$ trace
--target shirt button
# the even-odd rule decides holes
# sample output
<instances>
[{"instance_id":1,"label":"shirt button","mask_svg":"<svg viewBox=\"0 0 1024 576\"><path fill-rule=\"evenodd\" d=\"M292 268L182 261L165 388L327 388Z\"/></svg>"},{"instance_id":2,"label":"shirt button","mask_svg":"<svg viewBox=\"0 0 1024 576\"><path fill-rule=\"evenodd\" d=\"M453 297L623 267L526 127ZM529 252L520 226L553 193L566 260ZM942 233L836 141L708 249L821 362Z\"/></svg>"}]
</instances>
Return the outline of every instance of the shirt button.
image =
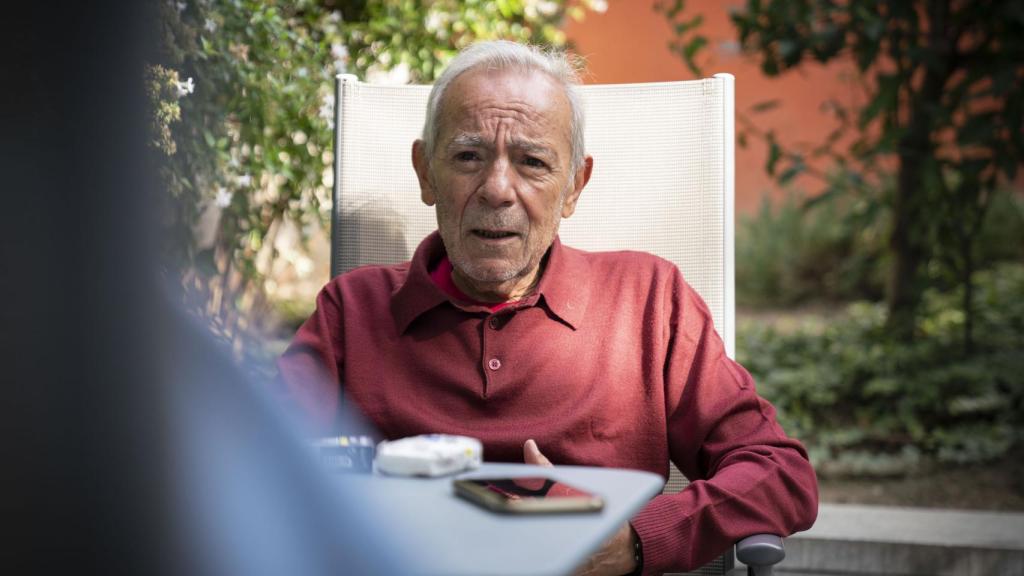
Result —
<instances>
[{"instance_id":1,"label":"shirt button","mask_svg":"<svg viewBox=\"0 0 1024 576\"><path fill-rule=\"evenodd\" d=\"M491 329L497 330L500 326L500 321L496 316L492 316L488 321L488 324Z\"/></svg>"},{"instance_id":2,"label":"shirt button","mask_svg":"<svg viewBox=\"0 0 1024 576\"><path fill-rule=\"evenodd\" d=\"M496 358L493 358L489 360L488 365L489 368L494 371L495 371L501 368L501 364L500 360Z\"/></svg>"}]
</instances>

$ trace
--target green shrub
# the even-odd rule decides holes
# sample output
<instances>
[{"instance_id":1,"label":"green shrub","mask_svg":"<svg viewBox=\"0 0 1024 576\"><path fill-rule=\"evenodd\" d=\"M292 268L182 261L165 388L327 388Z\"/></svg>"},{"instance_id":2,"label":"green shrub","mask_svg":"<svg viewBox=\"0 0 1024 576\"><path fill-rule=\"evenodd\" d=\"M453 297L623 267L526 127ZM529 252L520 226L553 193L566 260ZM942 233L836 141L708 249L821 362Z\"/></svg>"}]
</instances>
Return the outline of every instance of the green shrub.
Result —
<instances>
[{"instance_id":1,"label":"green shrub","mask_svg":"<svg viewBox=\"0 0 1024 576\"><path fill-rule=\"evenodd\" d=\"M962 294L928 291L914 342L892 340L886 333L884 306L858 302L828 322L810 322L784 332L748 321L738 323L738 358L758 380L760 392L778 408L780 421L788 431L806 443L819 470L825 474L893 474L914 471L922 462L967 463L989 460L1004 455L1024 438L1024 298L1024 264L1003 264L975 276L975 305L977 312L974 352L967 356L962 339L964 317L958 307Z\"/></svg>"},{"instance_id":2,"label":"green shrub","mask_svg":"<svg viewBox=\"0 0 1024 576\"><path fill-rule=\"evenodd\" d=\"M739 219L736 241L736 276L737 304L746 307L789 307L810 302L827 303L882 299L889 255L885 242L890 216L880 204L848 195L808 200L791 193L780 201L765 200L757 213ZM994 194L975 245L975 261L978 269L990 268L998 262L1024 261L1024 196L1006 190ZM960 280L949 278L944 266L936 261L929 264L931 283L952 286Z\"/></svg>"},{"instance_id":3,"label":"green shrub","mask_svg":"<svg viewBox=\"0 0 1024 576\"><path fill-rule=\"evenodd\" d=\"M869 203L844 201L837 199L810 204L792 193L777 204L766 198L757 214L740 219L736 242L736 273L737 301L742 306L791 306L809 301L828 302L881 297L884 283L883 222Z\"/></svg>"},{"instance_id":4,"label":"green shrub","mask_svg":"<svg viewBox=\"0 0 1024 576\"><path fill-rule=\"evenodd\" d=\"M978 241L978 260L982 262L1011 261L1024 261L1024 194L1004 191L993 195Z\"/></svg>"}]
</instances>

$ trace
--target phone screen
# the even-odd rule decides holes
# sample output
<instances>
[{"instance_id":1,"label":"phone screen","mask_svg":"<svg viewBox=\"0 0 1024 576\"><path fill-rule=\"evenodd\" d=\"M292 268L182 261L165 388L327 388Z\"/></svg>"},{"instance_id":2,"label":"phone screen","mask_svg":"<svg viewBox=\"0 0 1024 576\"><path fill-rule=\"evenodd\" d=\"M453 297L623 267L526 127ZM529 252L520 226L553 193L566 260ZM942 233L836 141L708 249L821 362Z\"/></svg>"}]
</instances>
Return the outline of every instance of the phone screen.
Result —
<instances>
[{"instance_id":1,"label":"phone screen","mask_svg":"<svg viewBox=\"0 0 1024 576\"><path fill-rule=\"evenodd\" d=\"M599 511L603 506L603 499L585 490L547 477L534 476L513 478L484 478L455 480L456 494L496 511L530 513Z\"/></svg>"}]
</instances>

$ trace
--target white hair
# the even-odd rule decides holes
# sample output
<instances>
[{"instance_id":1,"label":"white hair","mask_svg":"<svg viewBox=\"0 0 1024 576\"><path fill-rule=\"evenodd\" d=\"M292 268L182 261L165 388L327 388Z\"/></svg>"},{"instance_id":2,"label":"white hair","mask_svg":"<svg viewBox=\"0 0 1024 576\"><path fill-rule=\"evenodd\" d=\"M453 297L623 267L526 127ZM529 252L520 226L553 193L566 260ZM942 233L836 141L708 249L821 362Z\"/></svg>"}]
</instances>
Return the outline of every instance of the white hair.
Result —
<instances>
[{"instance_id":1,"label":"white hair","mask_svg":"<svg viewBox=\"0 0 1024 576\"><path fill-rule=\"evenodd\" d=\"M434 84L428 99L426 116L422 136L427 156L432 158L440 127L438 121L441 101L448 86L460 75L475 68L484 67L493 70L507 70L512 69L544 72L562 87L570 105L571 113L570 135L571 153L570 163L572 174L582 166L585 153L584 130L585 123L583 102L577 87L580 83L578 70L583 66L578 58L572 58L560 51L542 49L538 47L509 41L499 40L474 43L460 52L450 63Z\"/></svg>"}]
</instances>

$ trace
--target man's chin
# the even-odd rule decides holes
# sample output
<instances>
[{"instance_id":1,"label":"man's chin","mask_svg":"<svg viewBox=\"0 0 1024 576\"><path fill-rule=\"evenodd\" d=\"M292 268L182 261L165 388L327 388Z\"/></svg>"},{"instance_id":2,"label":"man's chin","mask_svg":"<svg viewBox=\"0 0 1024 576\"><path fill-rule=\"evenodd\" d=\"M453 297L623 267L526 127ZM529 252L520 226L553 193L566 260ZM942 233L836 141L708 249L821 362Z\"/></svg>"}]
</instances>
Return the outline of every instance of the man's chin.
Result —
<instances>
[{"instance_id":1,"label":"man's chin","mask_svg":"<svg viewBox=\"0 0 1024 576\"><path fill-rule=\"evenodd\" d=\"M484 259L478 259L463 265L453 262L460 274L478 284L496 285L512 281L521 276L523 267L503 261L491 261Z\"/></svg>"}]
</instances>

